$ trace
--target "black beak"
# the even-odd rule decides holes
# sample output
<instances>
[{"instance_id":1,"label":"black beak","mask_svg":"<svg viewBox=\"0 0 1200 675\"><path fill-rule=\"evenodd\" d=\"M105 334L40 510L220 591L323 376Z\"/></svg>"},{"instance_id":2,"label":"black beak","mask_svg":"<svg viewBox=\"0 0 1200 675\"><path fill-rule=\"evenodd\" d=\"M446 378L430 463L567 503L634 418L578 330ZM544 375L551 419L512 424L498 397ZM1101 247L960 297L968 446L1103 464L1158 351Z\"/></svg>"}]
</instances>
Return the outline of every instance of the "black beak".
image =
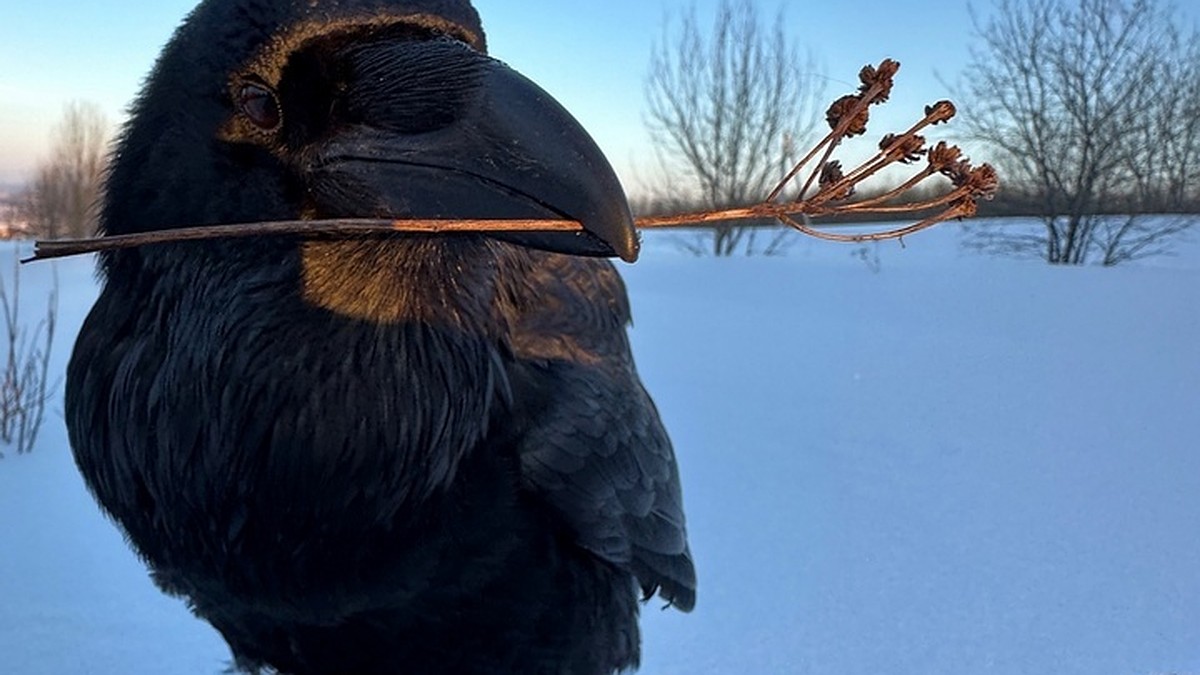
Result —
<instances>
[{"instance_id":1,"label":"black beak","mask_svg":"<svg viewBox=\"0 0 1200 675\"><path fill-rule=\"evenodd\" d=\"M580 221L583 232L514 232L489 235L525 246L576 255L618 257L632 263L638 256L639 244L625 194L611 166L582 126L544 90L512 69L462 45L445 41L384 44L352 55L351 62L364 61L370 74L352 81L346 104L353 122L334 135L311 156L310 191L318 209L327 217L360 217L466 219L564 219ZM388 65L381 78L380 64Z\"/></svg>"}]
</instances>

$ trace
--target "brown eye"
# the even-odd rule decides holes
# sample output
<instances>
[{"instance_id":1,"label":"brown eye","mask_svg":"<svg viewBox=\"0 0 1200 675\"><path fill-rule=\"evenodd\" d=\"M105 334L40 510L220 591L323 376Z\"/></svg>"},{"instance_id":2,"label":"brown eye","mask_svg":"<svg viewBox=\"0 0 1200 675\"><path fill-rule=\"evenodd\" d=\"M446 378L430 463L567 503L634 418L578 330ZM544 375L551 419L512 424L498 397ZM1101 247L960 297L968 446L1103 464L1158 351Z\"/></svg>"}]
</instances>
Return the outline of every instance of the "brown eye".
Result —
<instances>
[{"instance_id":1,"label":"brown eye","mask_svg":"<svg viewBox=\"0 0 1200 675\"><path fill-rule=\"evenodd\" d=\"M241 111L251 123L265 131L273 131L278 128L281 122L281 111L274 92L262 85L250 83L242 86L238 93L238 105Z\"/></svg>"}]
</instances>

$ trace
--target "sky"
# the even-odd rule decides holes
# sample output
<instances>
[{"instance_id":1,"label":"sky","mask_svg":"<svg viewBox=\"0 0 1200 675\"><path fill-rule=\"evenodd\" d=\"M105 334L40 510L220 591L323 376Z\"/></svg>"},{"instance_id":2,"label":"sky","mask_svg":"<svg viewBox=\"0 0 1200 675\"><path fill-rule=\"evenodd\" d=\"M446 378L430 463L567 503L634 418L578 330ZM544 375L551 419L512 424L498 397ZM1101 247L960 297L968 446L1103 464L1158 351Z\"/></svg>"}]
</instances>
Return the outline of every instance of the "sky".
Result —
<instances>
[{"instance_id":1,"label":"sky","mask_svg":"<svg viewBox=\"0 0 1200 675\"><path fill-rule=\"evenodd\" d=\"M76 98L97 103L115 125L120 122L159 50L195 2L188 0L121 1L115 0L62 0L40 4L23 0L0 0L0 184L24 181L47 151L52 130L66 103ZM653 155L643 127L643 82L653 42L662 37L664 18L678 14L688 3L671 0L574 0L570 2L531 2L527 0L475 0L488 34L491 54L515 67L559 99L590 130L628 188L652 175ZM774 2L760 1L764 17L781 10L790 33L802 49L810 49L822 65L828 101L856 89L856 74L863 65L892 57L903 65L891 103L875 113L874 138L914 123L927 103L952 96L950 86L968 58L973 23L967 2L944 1ZM707 26L719 0L696 0L702 26ZM986 15L988 0L981 1L979 11Z\"/></svg>"}]
</instances>

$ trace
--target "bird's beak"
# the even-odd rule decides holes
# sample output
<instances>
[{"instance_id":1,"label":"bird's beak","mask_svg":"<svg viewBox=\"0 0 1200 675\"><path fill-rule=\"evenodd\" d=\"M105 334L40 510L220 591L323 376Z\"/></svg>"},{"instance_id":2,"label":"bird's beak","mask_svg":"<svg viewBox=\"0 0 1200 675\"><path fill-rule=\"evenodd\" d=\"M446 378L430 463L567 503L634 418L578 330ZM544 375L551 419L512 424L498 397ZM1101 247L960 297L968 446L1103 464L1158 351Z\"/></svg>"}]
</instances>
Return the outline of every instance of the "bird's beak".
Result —
<instances>
[{"instance_id":1,"label":"bird's beak","mask_svg":"<svg viewBox=\"0 0 1200 675\"><path fill-rule=\"evenodd\" d=\"M566 219L581 222L583 232L508 232L490 235L524 246L583 256L617 256L632 263L638 256L639 244L625 194L610 164L582 126L546 92L523 76L499 62L472 51L470 58L483 60L471 70L472 87L451 123L420 133L364 123L342 133L323 145L313 169L313 194L323 211L335 216L448 219Z\"/></svg>"}]
</instances>

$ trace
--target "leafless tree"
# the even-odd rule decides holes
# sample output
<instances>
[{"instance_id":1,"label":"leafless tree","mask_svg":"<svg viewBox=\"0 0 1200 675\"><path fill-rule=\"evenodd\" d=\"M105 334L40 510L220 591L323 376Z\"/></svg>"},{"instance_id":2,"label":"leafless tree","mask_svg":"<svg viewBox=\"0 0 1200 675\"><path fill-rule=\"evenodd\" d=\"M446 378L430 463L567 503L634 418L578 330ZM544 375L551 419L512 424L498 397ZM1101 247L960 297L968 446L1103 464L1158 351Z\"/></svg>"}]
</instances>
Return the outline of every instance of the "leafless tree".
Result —
<instances>
[{"instance_id":1,"label":"leafless tree","mask_svg":"<svg viewBox=\"0 0 1200 675\"><path fill-rule=\"evenodd\" d=\"M694 4L684 11L677 22L665 21L662 40L654 45L645 84L646 124L664 174L672 177L657 199L665 208L741 206L760 201L777 179L795 163L795 155L816 128L824 87L812 54L802 57L787 35L782 11L769 26L761 18L752 0L720 0L710 34L702 34ZM743 249L754 253L756 229L743 223L718 224L711 231L711 246L704 247L716 255L731 255ZM778 239L765 247L768 252L779 245Z\"/></svg>"},{"instance_id":2,"label":"leafless tree","mask_svg":"<svg viewBox=\"0 0 1200 675\"><path fill-rule=\"evenodd\" d=\"M51 239L62 237L87 237L95 230L96 210L106 162L106 139L108 124L104 114L95 104L77 101L67 104L60 122L53 132L51 155L40 167L26 197L27 217L38 236Z\"/></svg>"},{"instance_id":3,"label":"leafless tree","mask_svg":"<svg viewBox=\"0 0 1200 675\"><path fill-rule=\"evenodd\" d=\"M985 249L1024 253L1036 251L1052 264L1081 264L1099 259L1106 266L1168 251L1173 239L1195 219L1177 214L1195 208L1200 167L1200 35L1182 32L1173 10L1152 0L996 0L986 24L976 18L977 45L965 73L965 123L970 135L987 144L1007 183L1031 197L1046 231L1042 237L991 229L974 242Z\"/></svg>"}]
</instances>

